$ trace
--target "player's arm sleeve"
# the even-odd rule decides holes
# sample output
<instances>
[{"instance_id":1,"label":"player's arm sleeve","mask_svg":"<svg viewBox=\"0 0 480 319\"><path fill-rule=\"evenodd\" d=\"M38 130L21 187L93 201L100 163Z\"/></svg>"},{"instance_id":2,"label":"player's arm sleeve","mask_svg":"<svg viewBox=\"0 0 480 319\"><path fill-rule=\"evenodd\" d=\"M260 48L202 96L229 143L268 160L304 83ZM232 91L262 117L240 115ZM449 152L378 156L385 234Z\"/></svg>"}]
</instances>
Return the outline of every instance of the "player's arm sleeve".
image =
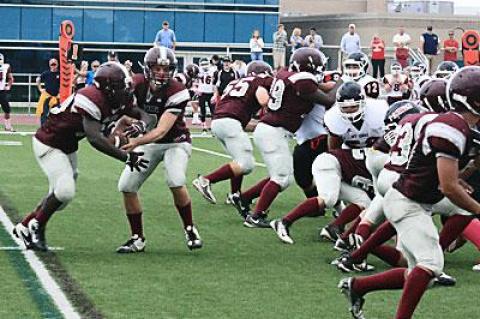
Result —
<instances>
[{"instance_id":1,"label":"player's arm sleeve","mask_svg":"<svg viewBox=\"0 0 480 319\"><path fill-rule=\"evenodd\" d=\"M318 89L318 84L312 82L313 86L309 87L306 85L302 88L307 92L303 93L298 94L303 98L315 104L319 104L323 105L328 109L333 106L336 101L336 94L338 87L344 82L340 79L331 90L327 92L324 92ZM306 91L307 87L310 90Z\"/></svg>"},{"instance_id":2,"label":"player's arm sleeve","mask_svg":"<svg viewBox=\"0 0 480 319\"><path fill-rule=\"evenodd\" d=\"M458 160L465 151L467 141L467 137L459 130L447 124L439 122L434 122L425 127L425 138L422 147L425 154L432 152L437 157L445 157Z\"/></svg>"},{"instance_id":3,"label":"player's arm sleeve","mask_svg":"<svg viewBox=\"0 0 480 319\"><path fill-rule=\"evenodd\" d=\"M103 135L101 131L102 127L102 123L94 119L87 115L88 116L83 116L83 127L88 141L94 148L103 153L109 156L117 159L123 162L127 161L127 153L113 146Z\"/></svg>"}]
</instances>

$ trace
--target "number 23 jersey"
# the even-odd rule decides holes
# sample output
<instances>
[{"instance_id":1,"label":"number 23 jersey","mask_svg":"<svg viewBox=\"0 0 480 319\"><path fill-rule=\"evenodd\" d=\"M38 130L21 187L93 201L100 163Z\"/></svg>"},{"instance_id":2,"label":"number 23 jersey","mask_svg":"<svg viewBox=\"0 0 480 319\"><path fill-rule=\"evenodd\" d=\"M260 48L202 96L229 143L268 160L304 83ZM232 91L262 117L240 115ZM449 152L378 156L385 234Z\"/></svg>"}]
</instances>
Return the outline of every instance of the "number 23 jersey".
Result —
<instances>
[{"instance_id":1,"label":"number 23 jersey","mask_svg":"<svg viewBox=\"0 0 480 319\"><path fill-rule=\"evenodd\" d=\"M301 97L304 95L314 94L318 89L318 82L313 74L305 72L293 72L286 70L281 70L275 77L270 89L270 98L267 111L261 119L261 122L276 127L282 127L292 133L296 132L300 126L305 115L311 111L313 107L313 103Z\"/></svg>"}]
</instances>

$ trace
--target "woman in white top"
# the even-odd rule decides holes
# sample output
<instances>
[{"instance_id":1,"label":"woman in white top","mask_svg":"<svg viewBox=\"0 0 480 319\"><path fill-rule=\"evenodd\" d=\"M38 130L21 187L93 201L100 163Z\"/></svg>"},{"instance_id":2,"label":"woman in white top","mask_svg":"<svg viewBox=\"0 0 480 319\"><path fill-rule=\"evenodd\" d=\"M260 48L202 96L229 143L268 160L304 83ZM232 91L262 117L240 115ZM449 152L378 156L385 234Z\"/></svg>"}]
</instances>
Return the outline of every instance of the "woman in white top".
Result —
<instances>
[{"instance_id":1,"label":"woman in white top","mask_svg":"<svg viewBox=\"0 0 480 319\"><path fill-rule=\"evenodd\" d=\"M260 35L260 33L258 30L254 30L252 36L250 40L250 44L251 58L252 61L259 60L263 61L263 54L264 42Z\"/></svg>"}]
</instances>

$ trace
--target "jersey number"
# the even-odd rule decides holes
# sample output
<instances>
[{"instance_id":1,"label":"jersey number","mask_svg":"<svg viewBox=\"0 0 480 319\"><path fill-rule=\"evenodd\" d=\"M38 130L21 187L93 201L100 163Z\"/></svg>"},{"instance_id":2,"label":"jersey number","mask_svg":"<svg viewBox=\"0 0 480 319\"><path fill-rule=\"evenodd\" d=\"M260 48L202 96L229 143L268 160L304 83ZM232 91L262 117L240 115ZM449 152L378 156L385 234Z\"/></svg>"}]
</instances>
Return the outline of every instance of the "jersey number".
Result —
<instances>
[{"instance_id":1,"label":"jersey number","mask_svg":"<svg viewBox=\"0 0 480 319\"><path fill-rule=\"evenodd\" d=\"M411 150L412 143L414 135L413 129L411 123L407 123L401 127L397 133L397 139L394 145L395 150L390 153L390 160L391 164L398 166L404 166L408 161Z\"/></svg>"},{"instance_id":2,"label":"jersey number","mask_svg":"<svg viewBox=\"0 0 480 319\"><path fill-rule=\"evenodd\" d=\"M366 84L364 88L367 96L373 98L378 98L379 94L379 84L376 82L370 82Z\"/></svg>"},{"instance_id":3,"label":"jersey number","mask_svg":"<svg viewBox=\"0 0 480 319\"><path fill-rule=\"evenodd\" d=\"M201 79L204 84L211 84L212 82L212 77L209 75L207 75L202 78Z\"/></svg>"},{"instance_id":4,"label":"jersey number","mask_svg":"<svg viewBox=\"0 0 480 319\"><path fill-rule=\"evenodd\" d=\"M249 82L240 81L236 83L232 83L227 86L223 95L222 98L228 95L234 97L244 97L249 87Z\"/></svg>"},{"instance_id":5,"label":"jersey number","mask_svg":"<svg viewBox=\"0 0 480 319\"><path fill-rule=\"evenodd\" d=\"M400 91L400 84L399 83L395 83L393 87L393 91L397 91L396 92Z\"/></svg>"},{"instance_id":6,"label":"jersey number","mask_svg":"<svg viewBox=\"0 0 480 319\"><path fill-rule=\"evenodd\" d=\"M276 111L280 109L282 105L283 94L285 89L285 83L280 79L276 79L273 84L270 90L270 98L268 102L268 108L273 111Z\"/></svg>"}]
</instances>

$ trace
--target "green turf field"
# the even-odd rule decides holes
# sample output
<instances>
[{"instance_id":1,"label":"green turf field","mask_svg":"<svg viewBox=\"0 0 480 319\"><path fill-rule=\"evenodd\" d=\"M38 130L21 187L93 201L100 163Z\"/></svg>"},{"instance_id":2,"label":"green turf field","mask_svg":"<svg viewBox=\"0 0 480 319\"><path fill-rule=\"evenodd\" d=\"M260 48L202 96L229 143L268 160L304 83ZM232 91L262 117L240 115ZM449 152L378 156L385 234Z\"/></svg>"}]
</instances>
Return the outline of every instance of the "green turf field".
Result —
<instances>
[{"instance_id":1,"label":"green turf field","mask_svg":"<svg viewBox=\"0 0 480 319\"><path fill-rule=\"evenodd\" d=\"M337 256L328 243L316 241L317 229L332 217L302 220L293 227L292 234L297 243L292 246L282 245L271 230L245 229L232 207L220 203L216 205L209 204L189 185L197 173L205 173L224 163L227 159L193 151L188 173L189 187L193 200L194 218L204 241L204 248L191 253L186 247L180 221L175 210L160 167L147 182L141 192L144 209L144 221L147 244L146 253L131 255L116 255L115 248L129 237L129 231L116 184L124 165L94 151L83 141L79 155L80 173L76 198L67 209L54 216L48 228L47 236L49 245L64 247L64 251L56 251L53 256L43 256L51 270L61 264L62 271L53 271L61 284L67 282L64 276L70 276L76 286L86 297L73 300L76 305L85 308L94 307L98 318L312 318L338 319L350 318L345 300L336 287L343 275L327 263ZM0 146L0 186L2 204L8 203L10 215L15 215L15 209L21 215L33 208L48 189L46 179L37 165L32 153L29 137L11 136L0 136L0 140L21 141L23 146ZM472 301L478 298L480 277L470 269L478 254L469 244L459 252L446 256L446 271L458 278L458 285L453 288L436 288L428 291L416 313L416 318L429 319L474 318L478 317L478 306ZM16 269L16 263L4 252L0 252L0 277L2 288L0 295L0 318L39 318L41 313ZM366 318L386 319L394 316L400 292L388 292L369 295L365 307ZM270 215L275 218L288 211L303 199L300 191L294 185L274 202ZM194 139L194 146L215 151L222 151L215 139ZM266 169L258 167L245 181L245 186L251 185L266 174ZM228 182L213 187L218 199L221 203L229 188ZM386 268L383 263L372 257L369 261L381 270Z\"/></svg>"}]
</instances>

